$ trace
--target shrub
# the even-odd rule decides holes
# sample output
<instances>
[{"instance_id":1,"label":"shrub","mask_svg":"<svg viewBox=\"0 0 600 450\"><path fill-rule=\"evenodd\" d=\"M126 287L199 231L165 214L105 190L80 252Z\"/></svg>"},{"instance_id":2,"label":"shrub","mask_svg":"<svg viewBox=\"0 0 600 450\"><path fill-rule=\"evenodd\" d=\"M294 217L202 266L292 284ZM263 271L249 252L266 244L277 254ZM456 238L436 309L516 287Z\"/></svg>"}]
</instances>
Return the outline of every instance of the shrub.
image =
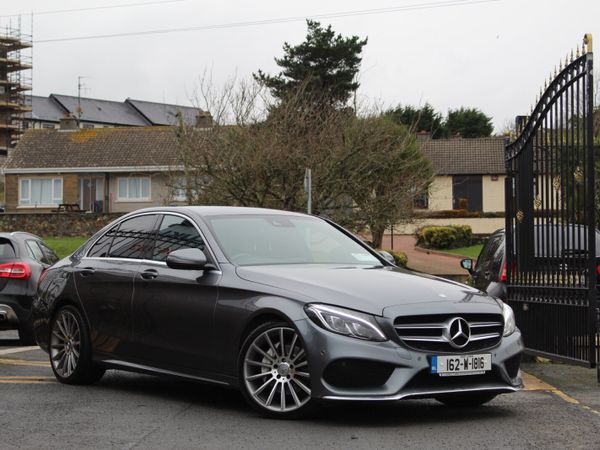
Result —
<instances>
[{"instance_id":1,"label":"shrub","mask_svg":"<svg viewBox=\"0 0 600 450\"><path fill-rule=\"evenodd\" d=\"M407 256L404 252L391 250L388 249L387 252L391 254L394 258L396 265L400 266L401 267L407 267L407 264L408 260Z\"/></svg>"},{"instance_id":2,"label":"shrub","mask_svg":"<svg viewBox=\"0 0 600 450\"><path fill-rule=\"evenodd\" d=\"M417 230L417 245L428 248L437 249L445 249L462 247L471 245L472 237L472 230L470 226L466 225L450 225L448 226L426 226Z\"/></svg>"}]
</instances>

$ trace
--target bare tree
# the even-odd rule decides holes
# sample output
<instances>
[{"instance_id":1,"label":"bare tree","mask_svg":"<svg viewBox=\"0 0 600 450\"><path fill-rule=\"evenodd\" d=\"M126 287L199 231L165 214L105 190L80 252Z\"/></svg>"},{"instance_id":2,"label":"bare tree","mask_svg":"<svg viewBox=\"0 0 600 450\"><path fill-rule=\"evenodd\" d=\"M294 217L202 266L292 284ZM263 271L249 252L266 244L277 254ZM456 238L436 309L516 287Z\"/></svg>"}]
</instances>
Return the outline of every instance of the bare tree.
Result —
<instances>
[{"instance_id":1,"label":"bare tree","mask_svg":"<svg viewBox=\"0 0 600 450\"><path fill-rule=\"evenodd\" d=\"M312 168L313 210L325 214L358 231L370 230L375 245L379 246L386 227L411 217L413 200L426 189L432 175L430 164L421 154L413 136L405 127L375 113L358 118L352 108L339 109L300 86L281 101L273 101L258 84L251 82L229 82L222 90L214 89L206 77L200 91L203 109L214 113L214 126L208 130L180 124L178 131L179 154L188 200L192 204L216 204L267 207L298 211L305 211L306 197L303 187L304 170Z\"/></svg>"}]
</instances>

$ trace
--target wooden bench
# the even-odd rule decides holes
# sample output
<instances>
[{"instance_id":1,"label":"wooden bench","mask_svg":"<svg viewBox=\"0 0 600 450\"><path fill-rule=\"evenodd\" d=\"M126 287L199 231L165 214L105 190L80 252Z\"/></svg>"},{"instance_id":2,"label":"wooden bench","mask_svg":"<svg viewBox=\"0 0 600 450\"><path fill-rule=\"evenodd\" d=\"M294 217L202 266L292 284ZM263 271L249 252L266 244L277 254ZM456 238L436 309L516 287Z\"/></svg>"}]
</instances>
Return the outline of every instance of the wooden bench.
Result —
<instances>
[{"instance_id":1,"label":"wooden bench","mask_svg":"<svg viewBox=\"0 0 600 450\"><path fill-rule=\"evenodd\" d=\"M64 203L59 205L57 209L53 209L52 212L83 212L77 203Z\"/></svg>"}]
</instances>

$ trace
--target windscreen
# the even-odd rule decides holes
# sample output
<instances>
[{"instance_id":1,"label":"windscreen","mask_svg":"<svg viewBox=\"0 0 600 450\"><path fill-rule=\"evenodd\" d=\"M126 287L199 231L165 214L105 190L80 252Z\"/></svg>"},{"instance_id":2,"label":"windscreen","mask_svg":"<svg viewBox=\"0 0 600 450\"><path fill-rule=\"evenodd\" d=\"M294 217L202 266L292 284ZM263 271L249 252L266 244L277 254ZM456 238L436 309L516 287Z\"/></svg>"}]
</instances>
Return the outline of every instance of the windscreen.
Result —
<instances>
[{"instance_id":1,"label":"windscreen","mask_svg":"<svg viewBox=\"0 0 600 450\"><path fill-rule=\"evenodd\" d=\"M323 220L310 217L279 215L225 215L223 216L209 216L207 219L212 230L227 258L234 264L242 266L253 265L294 264L333 264L356 265L381 265L380 261L359 244Z\"/></svg>"}]
</instances>

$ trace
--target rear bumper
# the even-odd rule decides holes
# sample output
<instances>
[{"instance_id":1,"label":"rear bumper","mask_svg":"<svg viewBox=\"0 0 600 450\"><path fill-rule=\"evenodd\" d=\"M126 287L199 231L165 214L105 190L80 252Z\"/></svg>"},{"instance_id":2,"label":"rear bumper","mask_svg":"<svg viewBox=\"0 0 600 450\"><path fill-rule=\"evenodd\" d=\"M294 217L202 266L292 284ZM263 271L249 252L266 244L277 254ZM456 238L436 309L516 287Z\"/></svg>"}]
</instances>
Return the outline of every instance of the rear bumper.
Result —
<instances>
[{"instance_id":1,"label":"rear bumper","mask_svg":"<svg viewBox=\"0 0 600 450\"><path fill-rule=\"evenodd\" d=\"M19 320L14 310L11 306L4 304L0 303L0 329L12 328L18 326Z\"/></svg>"},{"instance_id":2,"label":"rear bumper","mask_svg":"<svg viewBox=\"0 0 600 450\"><path fill-rule=\"evenodd\" d=\"M19 327L19 324L28 321L31 315L31 298L29 297L22 296L0 295L0 330L15 329Z\"/></svg>"}]
</instances>

